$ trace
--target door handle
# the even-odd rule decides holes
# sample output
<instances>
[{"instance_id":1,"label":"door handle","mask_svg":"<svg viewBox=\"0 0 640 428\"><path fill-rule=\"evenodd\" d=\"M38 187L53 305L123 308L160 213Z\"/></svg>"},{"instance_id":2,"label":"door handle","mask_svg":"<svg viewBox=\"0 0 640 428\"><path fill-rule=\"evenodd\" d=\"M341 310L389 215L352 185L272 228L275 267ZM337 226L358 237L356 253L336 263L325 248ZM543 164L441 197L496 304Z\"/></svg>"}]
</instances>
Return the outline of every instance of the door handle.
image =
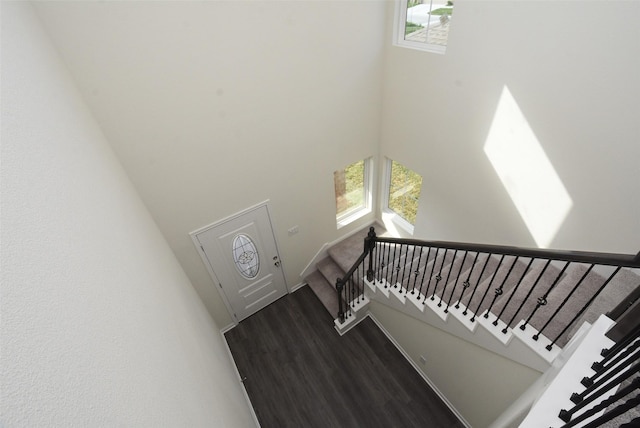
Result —
<instances>
[{"instance_id":1,"label":"door handle","mask_svg":"<svg viewBox=\"0 0 640 428\"><path fill-rule=\"evenodd\" d=\"M274 263L274 266L279 267L280 266L280 262L278 261Z\"/></svg>"},{"instance_id":2,"label":"door handle","mask_svg":"<svg viewBox=\"0 0 640 428\"><path fill-rule=\"evenodd\" d=\"M280 261L278 260L278 256L274 256L273 258L274 262L274 266L279 267L280 267Z\"/></svg>"}]
</instances>

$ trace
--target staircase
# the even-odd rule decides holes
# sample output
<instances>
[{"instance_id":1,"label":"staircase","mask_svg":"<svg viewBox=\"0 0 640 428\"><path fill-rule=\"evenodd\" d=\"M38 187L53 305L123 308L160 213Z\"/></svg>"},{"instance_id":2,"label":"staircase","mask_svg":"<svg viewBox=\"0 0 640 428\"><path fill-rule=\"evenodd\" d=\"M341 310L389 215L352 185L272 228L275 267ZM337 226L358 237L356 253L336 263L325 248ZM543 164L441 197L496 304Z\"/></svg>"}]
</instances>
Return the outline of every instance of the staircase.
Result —
<instances>
[{"instance_id":1,"label":"staircase","mask_svg":"<svg viewBox=\"0 0 640 428\"><path fill-rule=\"evenodd\" d=\"M611 390L592 392L576 381L570 387L565 372L573 372L580 365L566 361L581 360L589 353L582 350L587 344L589 335L601 337L613 325L607 336L615 329L629 331L635 338L624 346L625 361L607 369L613 371L627 370L630 376L640 371L640 327L637 320L640 315L640 256L597 253L556 251L446 242L431 242L384 237L384 230L376 225L378 236L373 228L359 232L321 250L305 272L305 280L334 318L337 331L343 335L366 315L370 301L374 300L463 339L544 373L531 392L519 398L491 427L518 426L527 413L528 426L537 426L544 418L546 426L610 427L612 422L600 423L615 417L637 418L638 397L632 391L640 391L640 378L636 378L631 386L614 379ZM547 402L556 407L564 398L553 393L548 383L561 385L561 389L574 388L583 395L592 394L601 401L618 390L615 396L627 397L627 402L616 407L609 403L608 411L588 410L596 422L577 422L587 416L586 411L568 406L558 415L548 407L535 412L536 404Z\"/></svg>"},{"instance_id":2,"label":"staircase","mask_svg":"<svg viewBox=\"0 0 640 428\"><path fill-rule=\"evenodd\" d=\"M611 310L640 286L640 261L638 256L537 250L470 244L405 240L384 237L384 230L375 224L378 231L369 249L365 252L365 239L370 230L357 233L330 247L315 265L317 269L304 278L335 319L336 329L343 334L363 317L370 300L375 300L492 351L541 371L546 370L584 321L592 323L602 314ZM339 294L336 289L340 279L345 289Z\"/></svg>"},{"instance_id":3,"label":"staircase","mask_svg":"<svg viewBox=\"0 0 640 428\"><path fill-rule=\"evenodd\" d=\"M344 278L346 274L362 254L364 250L364 240L368 231L354 234L334 245L330 246L326 252L326 256L322 258L315 264L316 268L313 272L304 278L305 281L314 292L324 306L334 318L338 317L339 310L338 301L338 294L336 288L336 280ZM381 236L384 232L384 229L376 224L376 230L381 231Z\"/></svg>"}]
</instances>

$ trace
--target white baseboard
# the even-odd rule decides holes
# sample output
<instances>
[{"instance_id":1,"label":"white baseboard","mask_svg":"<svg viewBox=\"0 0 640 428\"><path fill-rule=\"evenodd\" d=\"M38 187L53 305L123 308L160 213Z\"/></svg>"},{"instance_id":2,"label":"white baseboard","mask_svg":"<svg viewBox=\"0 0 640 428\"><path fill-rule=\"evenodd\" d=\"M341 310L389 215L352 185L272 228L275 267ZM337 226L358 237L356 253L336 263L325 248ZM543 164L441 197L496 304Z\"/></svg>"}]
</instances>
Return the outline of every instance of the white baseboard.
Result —
<instances>
[{"instance_id":1,"label":"white baseboard","mask_svg":"<svg viewBox=\"0 0 640 428\"><path fill-rule=\"evenodd\" d=\"M464 425L469 428L472 428L471 424L467 421L446 397L441 392L437 387L419 367L411 358L408 354L393 337L376 318L369 310L366 316L370 317L378 327L393 344L424 380Z\"/></svg>"},{"instance_id":2,"label":"white baseboard","mask_svg":"<svg viewBox=\"0 0 640 428\"><path fill-rule=\"evenodd\" d=\"M302 282L298 284L292 287L291 287L289 292L290 294L293 293L299 289L303 287L308 284L306 282Z\"/></svg>"},{"instance_id":3,"label":"white baseboard","mask_svg":"<svg viewBox=\"0 0 640 428\"><path fill-rule=\"evenodd\" d=\"M220 331L224 338L224 334L229 331L236 327L237 324L232 323L221 329Z\"/></svg>"},{"instance_id":4,"label":"white baseboard","mask_svg":"<svg viewBox=\"0 0 640 428\"><path fill-rule=\"evenodd\" d=\"M241 385L241 389L249 407L253 421L254 421L257 428L261 428L261 427L254 409L243 382L237 367L234 360L229 346L225 336L221 331L223 341L229 357L231 363L238 380ZM230 330L232 328L236 326L232 325L230 329L229 326L225 327L226 331Z\"/></svg>"}]
</instances>

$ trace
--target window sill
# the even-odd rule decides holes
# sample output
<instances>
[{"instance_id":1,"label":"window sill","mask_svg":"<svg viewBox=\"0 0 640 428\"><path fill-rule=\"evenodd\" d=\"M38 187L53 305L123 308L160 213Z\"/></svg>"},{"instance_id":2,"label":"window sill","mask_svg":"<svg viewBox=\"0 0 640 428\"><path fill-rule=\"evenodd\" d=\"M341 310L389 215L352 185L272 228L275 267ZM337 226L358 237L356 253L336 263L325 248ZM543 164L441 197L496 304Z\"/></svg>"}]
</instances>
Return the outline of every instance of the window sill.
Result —
<instances>
[{"instance_id":1,"label":"window sill","mask_svg":"<svg viewBox=\"0 0 640 428\"><path fill-rule=\"evenodd\" d=\"M344 227L353 222L363 217L372 212L372 210L368 208L362 208L342 216L336 219L337 225L337 229Z\"/></svg>"},{"instance_id":2,"label":"window sill","mask_svg":"<svg viewBox=\"0 0 640 428\"><path fill-rule=\"evenodd\" d=\"M403 40L399 40L394 43L394 46L403 48L407 48L420 51L440 54L444 55L446 51L446 47L444 46L430 44L419 42Z\"/></svg>"},{"instance_id":3,"label":"window sill","mask_svg":"<svg viewBox=\"0 0 640 428\"><path fill-rule=\"evenodd\" d=\"M414 226L412 225L396 213L390 210L386 209L382 211L382 219L385 226L389 232L393 235L400 237L403 235L407 235L413 236L414 230Z\"/></svg>"}]
</instances>

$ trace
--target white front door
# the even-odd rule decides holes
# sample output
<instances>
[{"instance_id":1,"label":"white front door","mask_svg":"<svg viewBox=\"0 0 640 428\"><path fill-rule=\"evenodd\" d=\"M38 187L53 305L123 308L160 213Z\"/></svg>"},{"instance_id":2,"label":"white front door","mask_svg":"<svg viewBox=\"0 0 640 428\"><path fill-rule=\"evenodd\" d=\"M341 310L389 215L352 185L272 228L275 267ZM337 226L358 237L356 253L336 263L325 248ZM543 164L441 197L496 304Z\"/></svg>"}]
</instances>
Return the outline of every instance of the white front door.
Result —
<instances>
[{"instance_id":1,"label":"white front door","mask_svg":"<svg viewBox=\"0 0 640 428\"><path fill-rule=\"evenodd\" d=\"M220 287L226 302L235 321L240 321L268 305L286 294L287 289L267 206L263 204L244 211L226 219L192 233L192 237L216 285Z\"/></svg>"}]
</instances>

